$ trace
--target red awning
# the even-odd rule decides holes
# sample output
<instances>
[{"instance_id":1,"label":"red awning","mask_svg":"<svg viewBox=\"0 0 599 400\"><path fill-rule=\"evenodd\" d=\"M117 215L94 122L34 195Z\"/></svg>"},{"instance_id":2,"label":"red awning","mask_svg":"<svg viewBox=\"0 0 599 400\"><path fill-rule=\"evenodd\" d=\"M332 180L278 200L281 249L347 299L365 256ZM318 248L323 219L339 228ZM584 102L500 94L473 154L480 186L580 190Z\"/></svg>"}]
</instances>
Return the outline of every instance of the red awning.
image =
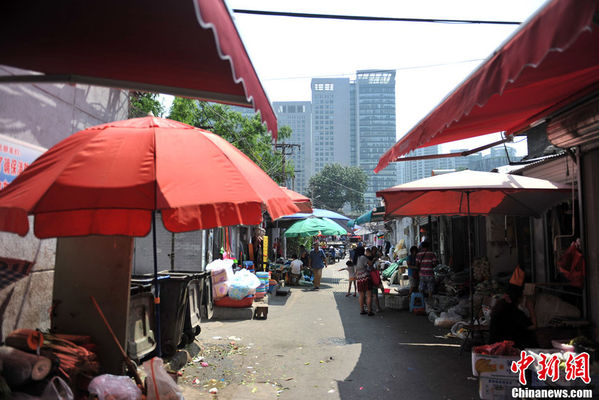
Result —
<instances>
[{"instance_id":1,"label":"red awning","mask_svg":"<svg viewBox=\"0 0 599 400\"><path fill-rule=\"evenodd\" d=\"M37 77L41 81L62 81L165 93L237 105L253 105L276 138L277 128L276 118L223 0L183 0L163 1L159 0L129 1L116 0L56 1L23 0L7 2L0 7L0 64L41 72L47 76ZM7 81L12 77L0 77L0 82ZM25 77L18 82L32 81Z\"/></svg>"},{"instance_id":2,"label":"red awning","mask_svg":"<svg viewBox=\"0 0 599 400\"><path fill-rule=\"evenodd\" d=\"M593 18L598 11L599 0L553 0L527 22L479 68L448 96L432 111L381 157L374 172L378 172L399 157L415 149L502 131L512 134L521 131L567 104L599 89L599 25L593 23Z\"/></svg>"}]
</instances>

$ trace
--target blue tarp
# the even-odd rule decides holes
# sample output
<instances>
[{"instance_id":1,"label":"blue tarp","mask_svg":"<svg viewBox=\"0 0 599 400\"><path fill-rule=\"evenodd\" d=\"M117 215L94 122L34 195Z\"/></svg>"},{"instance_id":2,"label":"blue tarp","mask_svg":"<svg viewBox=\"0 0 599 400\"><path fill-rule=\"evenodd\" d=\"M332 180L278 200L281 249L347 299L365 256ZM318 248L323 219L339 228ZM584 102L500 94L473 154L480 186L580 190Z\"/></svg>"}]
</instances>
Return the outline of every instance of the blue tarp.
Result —
<instances>
[{"instance_id":1,"label":"blue tarp","mask_svg":"<svg viewBox=\"0 0 599 400\"><path fill-rule=\"evenodd\" d=\"M373 211L371 210L359 216L355 221L356 224L363 224L372 220L372 215Z\"/></svg>"}]
</instances>

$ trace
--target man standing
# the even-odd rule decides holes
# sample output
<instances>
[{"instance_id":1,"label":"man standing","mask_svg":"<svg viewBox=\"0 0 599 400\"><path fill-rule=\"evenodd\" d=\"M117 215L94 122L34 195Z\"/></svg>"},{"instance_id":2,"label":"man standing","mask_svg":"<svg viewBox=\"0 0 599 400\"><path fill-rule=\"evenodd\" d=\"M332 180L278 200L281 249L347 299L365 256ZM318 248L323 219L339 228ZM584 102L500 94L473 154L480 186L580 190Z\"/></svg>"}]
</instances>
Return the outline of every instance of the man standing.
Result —
<instances>
[{"instance_id":1,"label":"man standing","mask_svg":"<svg viewBox=\"0 0 599 400\"><path fill-rule=\"evenodd\" d=\"M314 291L319 289L322 273L323 268L327 267L326 262L326 257L324 251L320 249L318 242L314 242L313 246L313 250L309 253L309 266L312 270L314 278L313 284L314 286Z\"/></svg>"},{"instance_id":2,"label":"man standing","mask_svg":"<svg viewBox=\"0 0 599 400\"><path fill-rule=\"evenodd\" d=\"M433 268L439 263L436 256L430 249L430 243L424 240L421 244L421 249L416 256L416 268L418 269L420 281L419 286L420 292L428 294L427 295L428 300L431 300L434 288L435 281Z\"/></svg>"}]
</instances>

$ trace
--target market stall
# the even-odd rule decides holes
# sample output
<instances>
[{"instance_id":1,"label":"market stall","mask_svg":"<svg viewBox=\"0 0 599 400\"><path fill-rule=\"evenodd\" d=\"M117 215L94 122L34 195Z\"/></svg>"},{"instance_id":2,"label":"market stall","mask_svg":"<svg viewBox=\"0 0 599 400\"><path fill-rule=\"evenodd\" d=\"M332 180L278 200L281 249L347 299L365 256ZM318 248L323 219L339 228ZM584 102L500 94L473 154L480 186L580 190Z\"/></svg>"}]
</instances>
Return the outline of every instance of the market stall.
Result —
<instances>
[{"instance_id":1,"label":"market stall","mask_svg":"<svg viewBox=\"0 0 599 400\"><path fill-rule=\"evenodd\" d=\"M9 186L0 192L0 230L25 235L29 230L28 215L35 215L34 232L40 238L59 237L55 271L53 329L59 332L89 335L93 338L102 357L100 371L121 373L122 357L89 299L96 296L121 346L125 347L133 244L132 237L147 235L156 220L155 213L160 211L164 227L173 232L212 228L217 226L261 223L263 207L275 218L298 211L290 199L269 176L232 145L216 135L178 122L152 117L110 123L81 131L62 141L40 157ZM156 300L156 327L157 355L161 354L160 302ZM160 298L156 251L154 246L154 280L156 299ZM222 181L236 181L235 190L220 191ZM206 164L211 165L210 172L203 169Z\"/></svg>"}]
</instances>

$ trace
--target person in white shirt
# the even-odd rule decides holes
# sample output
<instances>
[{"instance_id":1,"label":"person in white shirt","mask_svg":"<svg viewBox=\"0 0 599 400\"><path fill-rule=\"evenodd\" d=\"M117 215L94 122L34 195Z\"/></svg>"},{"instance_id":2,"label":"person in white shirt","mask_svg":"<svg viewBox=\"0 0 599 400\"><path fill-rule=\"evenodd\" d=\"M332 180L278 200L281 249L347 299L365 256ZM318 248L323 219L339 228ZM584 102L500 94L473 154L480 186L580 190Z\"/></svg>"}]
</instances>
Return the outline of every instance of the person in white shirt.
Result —
<instances>
[{"instance_id":1,"label":"person in white shirt","mask_svg":"<svg viewBox=\"0 0 599 400\"><path fill-rule=\"evenodd\" d=\"M294 255L293 260L290 265L291 265L291 278L290 280L292 285L298 285L301 274L301 270L303 266L303 262L300 260Z\"/></svg>"}]
</instances>

